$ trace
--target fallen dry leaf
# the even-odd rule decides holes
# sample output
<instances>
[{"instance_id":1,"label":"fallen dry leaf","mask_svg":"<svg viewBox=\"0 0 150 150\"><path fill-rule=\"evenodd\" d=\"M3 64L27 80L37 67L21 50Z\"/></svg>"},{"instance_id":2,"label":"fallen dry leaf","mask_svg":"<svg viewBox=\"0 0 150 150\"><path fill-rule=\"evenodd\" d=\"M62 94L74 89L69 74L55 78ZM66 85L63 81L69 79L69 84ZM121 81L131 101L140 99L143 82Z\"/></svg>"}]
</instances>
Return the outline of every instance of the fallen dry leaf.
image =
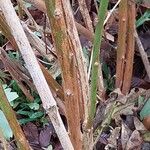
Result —
<instances>
[{"instance_id":1,"label":"fallen dry leaf","mask_svg":"<svg viewBox=\"0 0 150 150\"><path fill-rule=\"evenodd\" d=\"M126 147L126 145L129 139L132 132L125 123L122 123L121 137L122 148L125 149Z\"/></svg>"},{"instance_id":2,"label":"fallen dry leaf","mask_svg":"<svg viewBox=\"0 0 150 150\"><path fill-rule=\"evenodd\" d=\"M141 150L142 138L140 137L140 133L136 130L134 131L133 132L130 138L129 137L129 141L127 143L126 150L136 150L134 149L139 150Z\"/></svg>"},{"instance_id":3,"label":"fallen dry leaf","mask_svg":"<svg viewBox=\"0 0 150 150\"><path fill-rule=\"evenodd\" d=\"M146 129L141 121L136 117L134 117L134 124L137 131L139 131L146 130Z\"/></svg>"},{"instance_id":4,"label":"fallen dry leaf","mask_svg":"<svg viewBox=\"0 0 150 150\"><path fill-rule=\"evenodd\" d=\"M51 137L54 131L54 129L49 126L44 126L46 127L42 130L41 131L39 137L39 142L42 148L43 147L47 147L50 143Z\"/></svg>"}]
</instances>

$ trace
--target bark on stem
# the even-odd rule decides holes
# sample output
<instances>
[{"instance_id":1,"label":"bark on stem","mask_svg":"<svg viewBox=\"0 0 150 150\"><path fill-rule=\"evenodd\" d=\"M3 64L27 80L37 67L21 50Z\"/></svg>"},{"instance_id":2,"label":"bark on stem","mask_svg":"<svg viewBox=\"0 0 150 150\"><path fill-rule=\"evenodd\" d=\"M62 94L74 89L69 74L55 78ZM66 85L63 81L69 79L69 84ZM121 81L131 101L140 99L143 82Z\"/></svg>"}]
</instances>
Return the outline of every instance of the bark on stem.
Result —
<instances>
[{"instance_id":1,"label":"bark on stem","mask_svg":"<svg viewBox=\"0 0 150 150\"><path fill-rule=\"evenodd\" d=\"M135 11L136 13L135 6L135 2L134 2L130 0L128 0L128 17L127 32L127 36L126 43L127 41L126 54L126 61L124 67L125 65L124 73L122 89L122 93L125 94L127 94L128 93L130 89L132 76L133 68L134 55L135 43L134 31L135 21Z\"/></svg>"},{"instance_id":2,"label":"bark on stem","mask_svg":"<svg viewBox=\"0 0 150 150\"><path fill-rule=\"evenodd\" d=\"M51 29L58 58L61 67L62 73L65 102L66 111L67 115L67 122L71 140L75 149L77 149L77 150L82 148L82 139L80 127L81 127L80 123L80 119L83 120L85 108L85 102L88 96L87 91L88 93L88 83L86 79L86 73L85 66L83 61L83 57L81 45L80 46L79 40L71 10L70 3L68 0L64 1L55 0L49 1L51 0L45 0L46 5L47 9L47 13L50 21ZM87 88L84 87L87 86Z\"/></svg>"},{"instance_id":3,"label":"bark on stem","mask_svg":"<svg viewBox=\"0 0 150 150\"><path fill-rule=\"evenodd\" d=\"M116 88L118 88L122 89L123 78L124 70L125 59L126 45L126 41L127 25L127 0L123 0L120 2L119 9L119 21L118 42L117 55L117 59L116 76Z\"/></svg>"},{"instance_id":4,"label":"bark on stem","mask_svg":"<svg viewBox=\"0 0 150 150\"><path fill-rule=\"evenodd\" d=\"M62 145L65 150L72 150L73 148L72 144L67 133L60 116L58 112L58 107L57 109L56 103L49 88L38 63L27 38L20 23L19 19L16 14L12 4L10 0L0 0L0 7L10 28L13 36L14 36L15 39L19 49L26 64L26 66L30 73L34 83L41 98L43 105L44 108L48 114L51 120L57 134Z\"/></svg>"}]
</instances>

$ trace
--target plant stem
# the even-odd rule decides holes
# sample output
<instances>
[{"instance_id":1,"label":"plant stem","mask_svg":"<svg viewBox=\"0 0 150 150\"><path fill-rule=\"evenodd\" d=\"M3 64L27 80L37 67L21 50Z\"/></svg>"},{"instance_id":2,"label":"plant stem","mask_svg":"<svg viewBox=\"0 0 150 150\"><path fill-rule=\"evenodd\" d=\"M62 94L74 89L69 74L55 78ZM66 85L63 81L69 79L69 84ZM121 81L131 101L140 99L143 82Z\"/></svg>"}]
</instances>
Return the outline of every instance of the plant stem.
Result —
<instances>
[{"instance_id":1,"label":"plant stem","mask_svg":"<svg viewBox=\"0 0 150 150\"><path fill-rule=\"evenodd\" d=\"M135 15L136 11L135 6L135 2L128 0L128 16L127 33L127 38L126 43L127 41L126 54L126 59L124 73L123 83L122 88L122 92L123 94L127 94L129 92L131 84L133 68L134 55L135 43L134 31L135 25Z\"/></svg>"},{"instance_id":2,"label":"plant stem","mask_svg":"<svg viewBox=\"0 0 150 150\"><path fill-rule=\"evenodd\" d=\"M93 121L96 109L96 97L98 82L98 70L99 68L101 72L102 72L101 68L99 64L100 60L99 61L100 49L101 43L103 31L103 26L107 10L108 4L109 1L107 0L101 0L98 16L99 21L98 21L95 32L94 44L93 51L92 69L91 86L91 101L89 105L89 111L88 122L87 124L88 128L91 128Z\"/></svg>"},{"instance_id":3,"label":"plant stem","mask_svg":"<svg viewBox=\"0 0 150 150\"><path fill-rule=\"evenodd\" d=\"M126 49L126 45L127 23L128 19L127 21L127 0L123 0L120 2L119 9L119 22L118 39L117 55L117 59L116 76L116 88L118 88L122 89L123 78L124 72L125 57Z\"/></svg>"},{"instance_id":4,"label":"plant stem","mask_svg":"<svg viewBox=\"0 0 150 150\"><path fill-rule=\"evenodd\" d=\"M85 66L83 54L81 45L79 39L74 20L69 0L63 1L65 0L45 0L45 2L47 9L47 13L49 18L52 34L54 41L54 45L55 45L58 58L62 73L65 103L67 118L68 128L70 135L71 140L74 147L74 149L82 149L82 139L81 126L80 122L84 122L83 121L86 115L85 114L85 107L87 102L89 98L88 82L86 74L86 66Z\"/></svg>"},{"instance_id":5,"label":"plant stem","mask_svg":"<svg viewBox=\"0 0 150 150\"><path fill-rule=\"evenodd\" d=\"M119 22L118 41L117 56L117 60L116 79L116 88L120 88L120 89L123 94L127 94L129 92L131 83L133 66L134 52L135 39L134 36L135 17L135 3L129 0L123 0L120 2L119 11Z\"/></svg>"}]
</instances>

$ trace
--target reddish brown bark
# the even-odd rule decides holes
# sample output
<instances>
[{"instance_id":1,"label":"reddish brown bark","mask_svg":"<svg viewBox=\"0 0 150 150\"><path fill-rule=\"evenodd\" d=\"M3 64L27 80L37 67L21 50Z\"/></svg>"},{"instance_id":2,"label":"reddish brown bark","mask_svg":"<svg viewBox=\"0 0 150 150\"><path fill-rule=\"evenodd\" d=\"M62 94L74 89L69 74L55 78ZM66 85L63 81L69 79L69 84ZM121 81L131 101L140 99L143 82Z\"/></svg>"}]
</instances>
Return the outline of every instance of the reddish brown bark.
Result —
<instances>
[{"instance_id":1,"label":"reddish brown bark","mask_svg":"<svg viewBox=\"0 0 150 150\"><path fill-rule=\"evenodd\" d=\"M117 60L116 77L116 88L120 88L121 90L123 81L124 65L125 61L126 45L126 40L127 24L127 0L123 0L120 2L119 9L119 23L118 40L117 56Z\"/></svg>"},{"instance_id":2,"label":"reddish brown bark","mask_svg":"<svg viewBox=\"0 0 150 150\"><path fill-rule=\"evenodd\" d=\"M133 67L134 49L135 40L134 37L135 17L135 3L130 0L123 0L120 2L119 11L119 27L118 40L117 57L117 61L116 80L116 88L120 88L123 94L127 94L129 92L131 83L132 73Z\"/></svg>"},{"instance_id":3,"label":"reddish brown bark","mask_svg":"<svg viewBox=\"0 0 150 150\"><path fill-rule=\"evenodd\" d=\"M122 93L127 94L129 92L131 83L133 67L134 52L135 40L134 34L135 22L135 11L136 13L135 6L135 2L134 2L130 0L128 2L128 17L127 34L127 41L126 58L125 69L123 83L122 89Z\"/></svg>"},{"instance_id":4,"label":"reddish brown bark","mask_svg":"<svg viewBox=\"0 0 150 150\"><path fill-rule=\"evenodd\" d=\"M81 87L79 86L78 77L78 72L76 59L76 55L74 55L74 51L75 51L74 47L73 42L67 32L68 28L67 25L72 26L69 21L63 14L65 13L64 10L62 2L57 0L48 1L46 0L45 2L47 7L48 15L49 18L55 45L59 62L61 67L63 80L63 84L65 101L66 111L67 115L67 119L69 131L69 133L74 149L78 150L82 149L82 141L80 127L80 111L79 107L81 100L82 102ZM72 29L71 33L74 33L73 28ZM69 1L64 2L69 4Z\"/></svg>"}]
</instances>

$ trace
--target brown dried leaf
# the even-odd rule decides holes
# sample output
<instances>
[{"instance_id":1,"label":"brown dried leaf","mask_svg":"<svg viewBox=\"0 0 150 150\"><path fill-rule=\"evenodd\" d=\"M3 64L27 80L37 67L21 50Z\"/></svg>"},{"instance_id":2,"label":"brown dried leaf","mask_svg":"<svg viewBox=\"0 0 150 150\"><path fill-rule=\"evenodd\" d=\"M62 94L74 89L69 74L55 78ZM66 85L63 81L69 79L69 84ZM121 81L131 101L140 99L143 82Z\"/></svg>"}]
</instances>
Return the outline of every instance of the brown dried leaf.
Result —
<instances>
[{"instance_id":1,"label":"brown dried leaf","mask_svg":"<svg viewBox=\"0 0 150 150\"><path fill-rule=\"evenodd\" d=\"M120 133L121 128L119 127L117 127L114 129L113 130L111 133L110 137L108 139L108 143L112 144L114 147L117 147L117 140L119 139Z\"/></svg>"},{"instance_id":2,"label":"brown dried leaf","mask_svg":"<svg viewBox=\"0 0 150 150\"><path fill-rule=\"evenodd\" d=\"M132 132L125 123L122 123L121 137L122 148L125 149L126 147L126 145L129 139Z\"/></svg>"},{"instance_id":3,"label":"brown dried leaf","mask_svg":"<svg viewBox=\"0 0 150 150\"><path fill-rule=\"evenodd\" d=\"M30 122L28 123L27 124L23 126L23 130L25 135L29 142L30 143L35 144L39 144L38 137L38 130L36 125Z\"/></svg>"},{"instance_id":4,"label":"brown dried leaf","mask_svg":"<svg viewBox=\"0 0 150 150\"><path fill-rule=\"evenodd\" d=\"M47 147L50 143L51 137L54 132L54 129L53 128L49 126L44 126L46 127L42 130L41 131L39 137L39 142L42 148L43 147Z\"/></svg>"},{"instance_id":5,"label":"brown dried leaf","mask_svg":"<svg viewBox=\"0 0 150 150\"><path fill-rule=\"evenodd\" d=\"M131 87L134 88L138 88L149 89L150 87L150 82L148 82L145 80L135 77L132 78Z\"/></svg>"},{"instance_id":6,"label":"brown dried leaf","mask_svg":"<svg viewBox=\"0 0 150 150\"><path fill-rule=\"evenodd\" d=\"M136 117L134 117L134 124L137 131L141 131L144 130L145 132L146 129L141 121Z\"/></svg>"},{"instance_id":7,"label":"brown dried leaf","mask_svg":"<svg viewBox=\"0 0 150 150\"><path fill-rule=\"evenodd\" d=\"M140 137L140 133L136 130L134 131L133 132L128 142L127 143L126 150L132 150L136 149L137 150L141 150L142 138Z\"/></svg>"}]
</instances>

